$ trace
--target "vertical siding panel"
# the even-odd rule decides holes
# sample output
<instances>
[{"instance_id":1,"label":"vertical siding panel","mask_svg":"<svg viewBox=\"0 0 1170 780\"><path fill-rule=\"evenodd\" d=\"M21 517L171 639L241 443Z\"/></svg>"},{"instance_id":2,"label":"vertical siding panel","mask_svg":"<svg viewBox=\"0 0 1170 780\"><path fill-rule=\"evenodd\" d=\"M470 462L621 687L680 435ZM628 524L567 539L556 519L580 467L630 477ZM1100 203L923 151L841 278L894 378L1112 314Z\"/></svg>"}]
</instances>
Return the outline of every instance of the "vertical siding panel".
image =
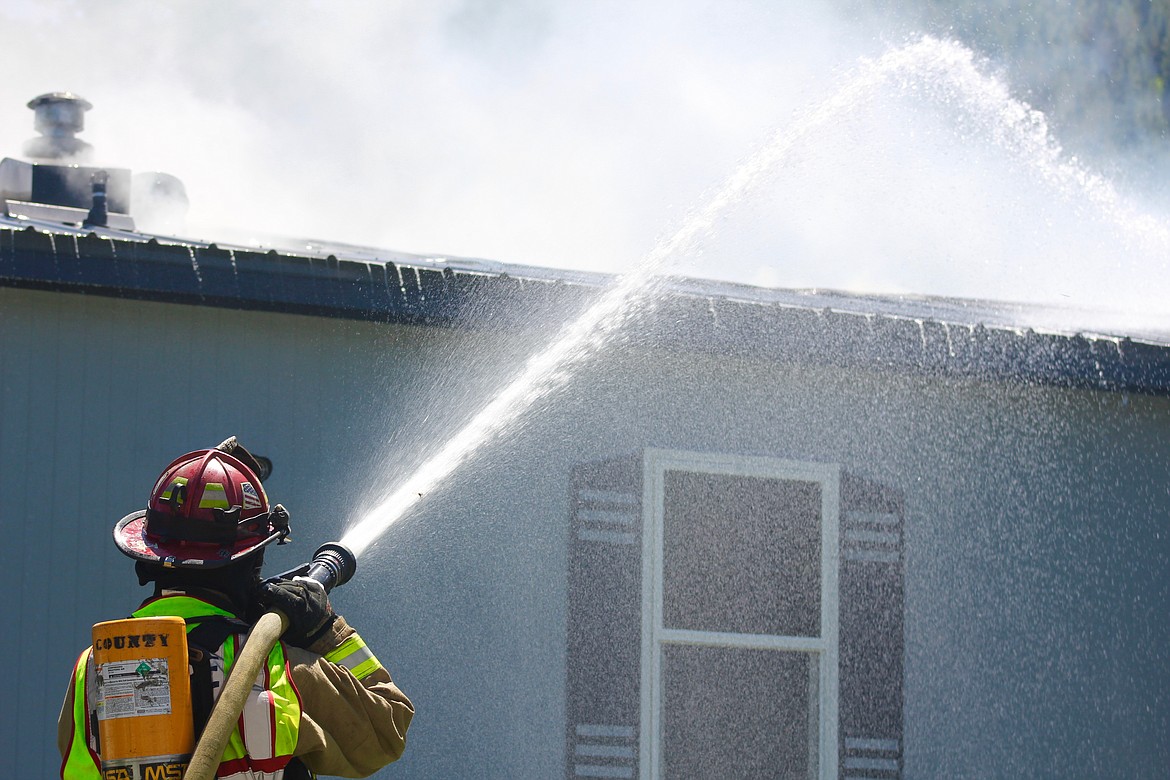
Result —
<instances>
[{"instance_id":1,"label":"vertical siding panel","mask_svg":"<svg viewBox=\"0 0 1170 780\"><path fill-rule=\"evenodd\" d=\"M163 405L171 411L161 424L171 442L156 464L155 470L160 471L175 457L189 450L213 447L232 432L220 430L218 415L223 398L236 392L238 374L234 369L242 357L241 344L222 328L221 310L171 307L173 311L166 311L166 352L176 353L181 367L170 375L163 391Z\"/></svg>"},{"instance_id":2,"label":"vertical siding panel","mask_svg":"<svg viewBox=\"0 0 1170 780\"><path fill-rule=\"evenodd\" d=\"M288 502L298 533L292 550L297 558L307 557L322 543L340 535L328 533L327 526L338 511L332 493L338 483L339 457L321 440L320 431L323 427L342 428L337 419L338 397L330 386L345 370L337 362L345 360L344 350L336 348L331 356L322 349L326 334L333 332L332 322L324 327L313 327L287 343L279 341L292 371L284 400L289 418L268 426L269 431L278 432L283 443L274 454L280 456L281 476L277 486L282 492L275 500ZM293 484L299 489L299 495L291 495Z\"/></svg>"},{"instance_id":3,"label":"vertical siding panel","mask_svg":"<svg viewBox=\"0 0 1170 780\"><path fill-rule=\"evenodd\" d=\"M251 399L265 396L269 390L262 381L248 381L242 370L243 365L254 361L254 355L264 348L250 335L250 329L241 329L239 313L208 309L203 311L195 310L191 312L196 319L189 327L209 330L217 336L205 351L196 373L201 380L192 384L187 402L196 413L191 416L192 427L187 433L191 446L202 447L213 446L231 435L239 435L245 447L254 448L245 432L243 417L248 414Z\"/></svg>"},{"instance_id":4,"label":"vertical siding panel","mask_svg":"<svg viewBox=\"0 0 1170 780\"><path fill-rule=\"evenodd\" d=\"M127 582L134 583L129 562L115 550L109 532L116 520L134 508L129 502L130 496L143 497L146 489L127 490L135 475L127 468L127 456L134 451L128 443L123 447L114 446L118 437L124 434L133 417L133 410L126 401L125 365L132 353L135 335L125 316L127 303L88 298L87 316L78 326L83 352L84 387L81 400L82 412L77 440L73 445L83 480L77 508L79 543L87 552L78 563L77 569L85 584L80 594L75 623L79 647L89 642L88 627L96 622L126 615L133 606L125 597Z\"/></svg>"},{"instance_id":5,"label":"vertical siding panel","mask_svg":"<svg viewBox=\"0 0 1170 780\"><path fill-rule=\"evenodd\" d=\"M115 522L134 508L130 498L145 499L145 490L131 491L136 475L130 461L137 451L133 444L134 399L130 365L142 363L141 356L136 358L137 329L126 301L106 302L100 317L95 314L87 365L91 395L87 395L87 411L82 452L86 458L101 458L92 470L100 476L100 484L91 485L95 498L92 509L85 510L84 534L94 552L88 569L94 573L94 589L84 617L91 623L127 611L133 605L122 603L120 582L126 578L123 557L115 551L109 533Z\"/></svg>"},{"instance_id":6,"label":"vertical siding panel","mask_svg":"<svg viewBox=\"0 0 1170 780\"><path fill-rule=\"evenodd\" d=\"M25 489L27 466L30 391L29 370L32 329L23 300L4 290L0 295L0 365L3 369L0 391L0 521L7 543L0 546L5 569L14 577L10 584L20 597L24 597L26 523L28 494ZM26 609L25 602L14 600L5 603L4 616L12 630L6 632L0 647L0 663L9 673L9 706L0 707L0 773L7 777L20 777L19 765L26 771L36 768L21 766L25 757L20 749L19 716L24 689L18 673L25 644L22 618Z\"/></svg>"},{"instance_id":7,"label":"vertical siding panel","mask_svg":"<svg viewBox=\"0 0 1170 780\"><path fill-rule=\"evenodd\" d=\"M202 446L212 446L231 435L238 435L246 448L255 447L247 435L246 418L250 412L246 399L265 394L268 390L261 375L249 374L249 369L256 366L256 354L267 347L255 338L246 324L241 328L239 317L248 318L248 314L231 313L235 316L231 321L223 310L215 310L199 316L214 319L214 332L218 335L213 349L222 353L217 356L218 366L207 365L212 372L208 379L207 391L200 398L190 401L201 408L203 428L191 434L198 435Z\"/></svg>"},{"instance_id":8,"label":"vertical siding panel","mask_svg":"<svg viewBox=\"0 0 1170 780\"><path fill-rule=\"evenodd\" d=\"M185 306L161 308L158 314L164 325L164 339L159 352L177 361L176 367L161 374L165 383L160 389L158 426L164 435L163 449L153 469L159 472L171 459L185 451L215 445L219 441L205 441L199 432L211 426L206 418L211 407L204 399L222 391L220 385L231 383L230 364L225 361L218 370L211 370L217 359L230 349L231 343L220 334L213 319L220 312L210 309L199 309Z\"/></svg>"},{"instance_id":9,"label":"vertical siding panel","mask_svg":"<svg viewBox=\"0 0 1170 780\"><path fill-rule=\"evenodd\" d=\"M177 377L188 378L188 353L192 342L175 343L171 335L172 328L169 313L154 304L142 304L137 309L135 319L135 331L138 337L135 351L139 363L132 368L134 414L129 427L134 433L131 445L139 456L136 461L141 467L157 473L168 461L164 459L173 448L175 419L191 412L176 402L174 387Z\"/></svg>"},{"instance_id":10,"label":"vertical siding panel","mask_svg":"<svg viewBox=\"0 0 1170 780\"><path fill-rule=\"evenodd\" d=\"M150 461L141 428L143 394L149 393L149 377L160 369L143 349L143 310L149 305L131 301L115 301L107 304L101 319L106 327L96 336L91 358L95 365L93 383L105 387L104 405L93 398L92 423L104 438L104 463L98 466L105 482L102 489L106 500L88 521L87 531L100 560L100 590L97 597L93 621L127 613L135 606L136 586L131 562L116 551L109 532L117 520L136 509L144 507L155 469Z\"/></svg>"},{"instance_id":11,"label":"vertical siding panel","mask_svg":"<svg viewBox=\"0 0 1170 780\"><path fill-rule=\"evenodd\" d=\"M308 490L308 494L301 498L301 526L309 535L302 535L303 545L297 546L302 555L309 555L320 543L341 537L340 521L339 486L352 484L341 472L350 465L326 450L333 450L322 435L322 429L344 430L347 426L342 405L339 381L351 375L352 352L341 343L330 342L337 332L333 327L315 328L308 333L304 349L298 352L299 361L298 380L294 385L296 396L290 400L297 419L305 422L291 431L293 451L307 457L285 465L296 465L296 475ZM316 468L315 463L326 464L324 469Z\"/></svg>"},{"instance_id":12,"label":"vertical siding panel","mask_svg":"<svg viewBox=\"0 0 1170 780\"><path fill-rule=\"evenodd\" d=\"M52 301L57 323L42 364L49 373L37 385L54 390L45 393L46 403L52 406L52 420L42 432L49 454L45 481L40 487L45 522L36 524L46 530L43 548L30 556L30 564L41 568L31 579L44 585L45 630L37 635L36 643L45 664L41 678L41 691L52 691L54 695L40 695L42 710L36 717L48 723L54 720L66 682L68 665L79 650L77 637L86 635L91 621L79 619L79 602L87 597L89 574L82 566L83 551L94 550L93 541L83 527L82 520L88 508L80 500L95 472L85 469L80 439L87 382L85 356L93 306L92 298L70 295Z\"/></svg>"},{"instance_id":13,"label":"vertical siding panel","mask_svg":"<svg viewBox=\"0 0 1170 780\"><path fill-rule=\"evenodd\" d=\"M41 752L42 724L52 717L46 704L51 689L55 700L63 691L62 684L55 678L50 686L46 665L57 653L48 650L49 602L46 596L70 584L52 581L46 574L54 548L61 540L53 530L53 458L35 456L56 447L51 435L55 422L55 396L57 392L56 350L60 332L60 302L45 300L45 312L37 312L25 352L26 380L28 387L27 418L29 422L23 447L15 451L15 457L22 462L22 496L10 517L17 529L12 536L23 556L17 564L20 610L16 640L19 644L17 664L12 668L18 693L15 706L18 765L14 776L41 774L49 767L37 765L46 761L47 751Z\"/></svg>"},{"instance_id":14,"label":"vertical siding panel","mask_svg":"<svg viewBox=\"0 0 1170 780\"><path fill-rule=\"evenodd\" d=\"M313 431L320 422L320 417L329 415L328 404L321 392L322 374L329 370L321 362L317 349L320 341L313 330L299 335L286 331L274 334L272 356L274 363L271 370L280 391L272 394L278 405L270 413L279 416L265 426L266 430L278 434L273 440L276 448L270 455L280 469L279 478L274 485L279 491L271 500L288 504L297 532L295 549L307 557L323 539L318 539L306 523L321 516L320 507L307 505L304 496L294 504L286 492L298 482L307 494L316 497L322 475L321 468L308 468L318 454L321 463L331 459L319 450Z\"/></svg>"},{"instance_id":15,"label":"vertical siding panel","mask_svg":"<svg viewBox=\"0 0 1170 780\"><path fill-rule=\"evenodd\" d=\"M131 332L133 336L127 345L128 352L132 351L137 356L137 364L131 367L128 375L130 391L126 399L135 411L124 430L129 434L127 444L136 455L135 461L140 464L157 462L159 446L157 441L159 434L155 429L152 411L157 402L158 390L156 377L173 368L166 365L164 359L159 354L161 324L150 317L151 306L147 304L133 310Z\"/></svg>"},{"instance_id":16,"label":"vertical siding panel","mask_svg":"<svg viewBox=\"0 0 1170 780\"><path fill-rule=\"evenodd\" d=\"M214 387L216 403L214 443L230 435L237 435L246 448L271 456L264 451L270 446L264 437L271 434L270 406L279 409L285 391L281 378L275 371L287 350L278 343L270 343L270 338L279 332L269 319L255 313L220 313L224 318L217 329L220 334L223 361L221 386ZM282 424L295 425L297 420L285 418Z\"/></svg>"},{"instance_id":17,"label":"vertical siding panel","mask_svg":"<svg viewBox=\"0 0 1170 780\"><path fill-rule=\"evenodd\" d=\"M67 434L62 441L62 448L71 447L74 451L67 456L74 462L78 477L74 482L77 547L90 553L79 556L75 569L87 586L78 589L73 624L78 627L96 622L104 592L102 558L103 532L109 520L105 510L111 506L109 483L114 477L108 472L111 395L112 391L109 380L111 352L121 339L108 312L114 302L86 297L82 321L75 323L74 333L79 343L78 364L80 371L78 408L80 412L75 431Z\"/></svg>"}]
</instances>

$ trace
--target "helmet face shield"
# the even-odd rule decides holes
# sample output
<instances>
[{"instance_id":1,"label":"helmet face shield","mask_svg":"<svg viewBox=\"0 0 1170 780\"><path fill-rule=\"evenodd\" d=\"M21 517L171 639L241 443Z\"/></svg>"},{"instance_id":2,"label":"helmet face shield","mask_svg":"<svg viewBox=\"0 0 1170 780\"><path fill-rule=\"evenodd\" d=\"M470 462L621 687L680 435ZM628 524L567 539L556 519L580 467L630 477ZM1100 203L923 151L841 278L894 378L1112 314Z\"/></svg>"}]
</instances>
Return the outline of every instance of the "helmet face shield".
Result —
<instances>
[{"instance_id":1,"label":"helmet face shield","mask_svg":"<svg viewBox=\"0 0 1170 780\"><path fill-rule=\"evenodd\" d=\"M218 450L200 450L180 456L163 471L152 490L146 510L133 513L122 519L114 529L114 541L123 553L133 558L163 565L187 568L202 568L226 565L286 536L288 532L287 513L279 506L271 508L258 476L241 460Z\"/></svg>"}]
</instances>

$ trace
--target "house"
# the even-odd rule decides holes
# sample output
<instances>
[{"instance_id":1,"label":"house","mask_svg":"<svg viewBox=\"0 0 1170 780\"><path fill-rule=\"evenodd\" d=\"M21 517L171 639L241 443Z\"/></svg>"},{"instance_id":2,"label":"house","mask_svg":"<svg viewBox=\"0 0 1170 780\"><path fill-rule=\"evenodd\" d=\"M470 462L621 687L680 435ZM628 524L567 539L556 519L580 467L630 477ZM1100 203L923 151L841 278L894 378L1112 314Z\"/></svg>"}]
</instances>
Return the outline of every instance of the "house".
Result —
<instances>
[{"instance_id":1,"label":"house","mask_svg":"<svg viewBox=\"0 0 1170 780\"><path fill-rule=\"evenodd\" d=\"M1164 776L1170 763L1170 671L1165 652L1170 637L1170 335L1059 333L1021 327L1022 309L979 301L883 298L676 280L508 429L489 442L361 555L357 574L333 599L419 706L406 757L379 778L564 778ZM268 570L287 569L351 527L484 404L556 329L592 303L609 280L599 276L311 242L263 249L149 235L110 193L46 186L48 195L7 190L0 226L0 510L10 594L0 655L11 674L1 732L4 775L51 776L58 770L53 728L71 664L94 622L129 613L143 594L108 536L115 521L143 505L156 475L172 457L234 435L274 464L267 492L291 510L294 543L271 551Z\"/></svg>"}]
</instances>

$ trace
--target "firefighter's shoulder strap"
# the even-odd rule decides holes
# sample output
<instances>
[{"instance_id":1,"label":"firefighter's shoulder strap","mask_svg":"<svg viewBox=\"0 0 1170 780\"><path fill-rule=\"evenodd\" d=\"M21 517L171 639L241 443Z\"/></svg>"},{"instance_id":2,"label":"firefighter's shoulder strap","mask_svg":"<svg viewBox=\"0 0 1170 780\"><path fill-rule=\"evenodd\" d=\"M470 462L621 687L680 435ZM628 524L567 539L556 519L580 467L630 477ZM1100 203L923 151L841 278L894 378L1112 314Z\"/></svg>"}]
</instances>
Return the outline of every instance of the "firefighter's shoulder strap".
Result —
<instances>
[{"instance_id":1,"label":"firefighter's shoulder strap","mask_svg":"<svg viewBox=\"0 0 1170 780\"><path fill-rule=\"evenodd\" d=\"M248 632L249 626L245 621L216 615L185 618L190 627L187 634L191 672L191 687L194 727L196 736L202 733L214 703L214 682L211 670L212 656L219 656L221 647L232 634Z\"/></svg>"}]
</instances>

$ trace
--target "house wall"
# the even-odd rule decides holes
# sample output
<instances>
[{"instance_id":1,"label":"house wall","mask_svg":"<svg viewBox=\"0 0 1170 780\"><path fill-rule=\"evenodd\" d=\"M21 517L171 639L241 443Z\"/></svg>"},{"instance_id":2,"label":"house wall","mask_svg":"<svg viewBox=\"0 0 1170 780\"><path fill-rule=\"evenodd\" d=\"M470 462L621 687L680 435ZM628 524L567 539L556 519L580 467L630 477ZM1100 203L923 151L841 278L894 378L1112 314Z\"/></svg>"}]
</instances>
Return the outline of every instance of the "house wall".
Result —
<instances>
[{"instance_id":1,"label":"house wall","mask_svg":"<svg viewBox=\"0 0 1170 780\"><path fill-rule=\"evenodd\" d=\"M804 368L723 357L635 350L618 343L590 363L561 391L540 403L506 436L483 449L361 557L357 578L335 593L335 605L357 626L420 709L405 759L379 776L541 778L563 775L566 566L569 472L578 463L655 447L831 462L904 491L907 500L905 776L1156 776L1170 766L1168 676L1161 650L1170 638L1170 453L1170 406L1165 398L915 377L854 369ZM10 704L0 716L0 769L51 777L58 767L52 728L71 664L94 622L127 614L142 596L129 565L108 539L114 521L142 505L155 477L172 457L232 435L276 463L267 492L293 511L294 544L271 551L269 571L292 566L342 530L463 419L537 342L538 334L453 331L0 289L0 524L11 541L0 550L12 587L0 657L11 675Z\"/></svg>"},{"instance_id":2,"label":"house wall","mask_svg":"<svg viewBox=\"0 0 1170 780\"><path fill-rule=\"evenodd\" d=\"M631 356L626 368L654 374L654 383L602 385L576 410L582 417L608 415L620 420L611 453L646 445L832 462L903 491L907 501L906 560L905 776L1162 776L1170 755L1162 737L1170 723L1164 648L1170 636L1164 617L1170 604L1170 511L1170 454L1165 447L1170 421L1166 399L1039 387L1021 387L885 375L861 371L805 370L683 355L647 367L642 356Z\"/></svg>"}]
</instances>

